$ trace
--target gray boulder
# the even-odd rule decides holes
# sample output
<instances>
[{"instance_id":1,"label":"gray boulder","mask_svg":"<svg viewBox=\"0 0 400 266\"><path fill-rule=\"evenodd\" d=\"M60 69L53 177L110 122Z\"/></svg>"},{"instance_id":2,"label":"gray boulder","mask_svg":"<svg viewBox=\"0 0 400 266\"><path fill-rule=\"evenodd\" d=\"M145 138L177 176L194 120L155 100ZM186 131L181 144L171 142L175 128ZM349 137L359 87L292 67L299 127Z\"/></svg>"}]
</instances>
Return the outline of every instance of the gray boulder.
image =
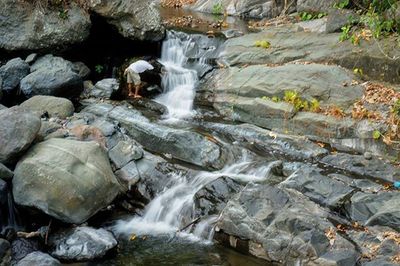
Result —
<instances>
[{"instance_id":1,"label":"gray boulder","mask_svg":"<svg viewBox=\"0 0 400 266\"><path fill-rule=\"evenodd\" d=\"M48 95L71 98L71 97L79 95L83 88L83 85L81 77L69 69L55 68L42 68L33 72L21 80L20 86L22 91L25 96L30 97L37 95Z\"/></svg>"},{"instance_id":2,"label":"gray boulder","mask_svg":"<svg viewBox=\"0 0 400 266\"><path fill-rule=\"evenodd\" d=\"M21 90L27 97L31 97L35 95L46 95L59 96L68 98L78 96L83 88L83 83L82 79L85 78L85 72L82 66L79 68L71 62L60 57L56 57L50 54L44 56L37 59L30 69L31 73L22 80L21 81Z\"/></svg>"},{"instance_id":3,"label":"gray boulder","mask_svg":"<svg viewBox=\"0 0 400 266\"><path fill-rule=\"evenodd\" d=\"M135 1L121 0L112 1L102 0L97 0L95 1L90 1L90 10L95 13L104 18L111 24L117 28L120 34L127 38L142 40L159 41L164 37L164 28L161 23L161 19L158 10L154 3L146 1L134 0Z\"/></svg>"},{"instance_id":4,"label":"gray boulder","mask_svg":"<svg viewBox=\"0 0 400 266\"><path fill-rule=\"evenodd\" d=\"M91 89L88 94L92 97L110 99L112 95L118 91L119 89L119 83L116 79L112 78L108 78L97 82Z\"/></svg>"},{"instance_id":5,"label":"gray boulder","mask_svg":"<svg viewBox=\"0 0 400 266\"><path fill-rule=\"evenodd\" d=\"M376 225L392 227L393 229L398 230L400 223L400 212L398 209L400 202L400 196L398 192L386 192L382 192L374 193L369 193L357 192L351 197L350 201L346 206L346 210L349 217L353 220L369 226Z\"/></svg>"},{"instance_id":6,"label":"gray boulder","mask_svg":"<svg viewBox=\"0 0 400 266\"><path fill-rule=\"evenodd\" d=\"M36 53L32 53L28 55L25 60L26 63L31 64L35 62L38 58L38 54Z\"/></svg>"},{"instance_id":7,"label":"gray boulder","mask_svg":"<svg viewBox=\"0 0 400 266\"><path fill-rule=\"evenodd\" d=\"M2 0L0 4L0 48L11 51L20 50L51 50L55 49L66 48L73 44L79 43L83 41L88 37L91 24L89 14L72 2L67 8L67 15L61 18L59 8L44 8L32 2L16 2L13 0Z\"/></svg>"},{"instance_id":8,"label":"gray boulder","mask_svg":"<svg viewBox=\"0 0 400 266\"><path fill-rule=\"evenodd\" d=\"M0 104L0 110L7 109L7 107L3 105ZM1 93L0 92L0 94L1 94Z\"/></svg>"},{"instance_id":9,"label":"gray boulder","mask_svg":"<svg viewBox=\"0 0 400 266\"><path fill-rule=\"evenodd\" d=\"M133 142L131 141L120 141L117 145L110 150L108 154L109 154L110 160L113 162L117 169L119 169L126 165L128 163L133 160L138 160L142 158L143 156L143 150Z\"/></svg>"},{"instance_id":10,"label":"gray boulder","mask_svg":"<svg viewBox=\"0 0 400 266\"><path fill-rule=\"evenodd\" d=\"M348 257L348 252L352 253L356 259L359 255L352 243L337 234L334 243L325 235L326 231L334 226L327 218L329 213L297 192L289 189L281 189L269 185L257 184L248 184L239 194L229 201L221 214L216 226L216 238L230 246L251 254L269 261L278 261L284 264L293 265L300 261L311 265L316 259L329 256L332 252L338 252L343 254L335 258Z\"/></svg>"},{"instance_id":11,"label":"gray boulder","mask_svg":"<svg viewBox=\"0 0 400 266\"><path fill-rule=\"evenodd\" d=\"M82 226L60 233L53 235L50 239L50 244L54 246L54 250L51 254L55 257L64 260L85 261L103 257L109 251L117 246L117 241L111 232L107 231L104 229L97 229L90 227Z\"/></svg>"},{"instance_id":12,"label":"gray boulder","mask_svg":"<svg viewBox=\"0 0 400 266\"><path fill-rule=\"evenodd\" d=\"M12 241L11 243L12 259L11 264L13 265L15 264L29 254L35 252L39 251L39 243L38 239L33 238L29 239L23 238L18 237L18 238Z\"/></svg>"},{"instance_id":13,"label":"gray boulder","mask_svg":"<svg viewBox=\"0 0 400 266\"><path fill-rule=\"evenodd\" d=\"M0 77L2 80L1 89L4 91L10 92L18 88L21 80L26 76L29 74L29 65L20 58L14 58L1 67L0 68Z\"/></svg>"},{"instance_id":14,"label":"gray boulder","mask_svg":"<svg viewBox=\"0 0 400 266\"><path fill-rule=\"evenodd\" d=\"M13 191L15 202L20 205L34 207L56 218L65 222L78 224L82 223L110 203L119 194L120 186L113 174L107 157L103 149L97 143L53 138L35 145L19 162L14 172L13 185Z\"/></svg>"},{"instance_id":15,"label":"gray boulder","mask_svg":"<svg viewBox=\"0 0 400 266\"><path fill-rule=\"evenodd\" d=\"M6 164L15 162L31 144L39 131L41 124L40 118L32 113L19 107L14 107L12 108L0 110L0 163Z\"/></svg>"},{"instance_id":16,"label":"gray boulder","mask_svg":"<svg viewBox=\"0 0 400 266\"><path fill-rule=\"evenodd\" d=\"M18 266L30 266L34 265L43 266L58 266L62 264L59 261L47 254L39 251L37 251L31 253L27 255L15 265Z\"/></svg>"},{"instance_id":17,"label":"gray boulder","mask_svg":"<svg viewBox=\"0 0 400 266\"><path fill-rule=\"evenodd\" d=\"M1 163L0 164L0 179L7 180L11 180L13 176L13 172L10 170L5 166Z\"/></svg>"},{"instance_id":18,"label":"gray boulder","mask_svg":"<svg viewBox=\"0 0 400 266\"><path fill-rule=\"evenodd\" d=\"M57 117L63 119L70 116L74 113L74 107L71 101L67 99L51 96L39 96L39 95L31 98L22 103L21 106L34 112L36 112L40 115L47 113L49 117Z\"/></svg>"}]
</instances>

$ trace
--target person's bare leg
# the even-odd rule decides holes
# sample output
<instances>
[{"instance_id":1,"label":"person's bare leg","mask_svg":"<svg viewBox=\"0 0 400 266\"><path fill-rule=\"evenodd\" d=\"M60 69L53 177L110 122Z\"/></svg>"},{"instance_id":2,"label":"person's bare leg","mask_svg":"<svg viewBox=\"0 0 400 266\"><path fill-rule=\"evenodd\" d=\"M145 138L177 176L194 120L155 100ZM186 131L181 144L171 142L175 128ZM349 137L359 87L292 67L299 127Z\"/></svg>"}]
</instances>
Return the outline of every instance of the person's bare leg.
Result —
<instances>
[{"instance_id":1,"label":"person's bare leg","mask_svg":"<svg viewBox=\"0 0 400 266\"><path fill-rule=\"evenodd\" d=\"M140 98L143 97L138 94L141 87L140 83L139 85L135 85L135 91L134 98Z\"/></svg>"},{"instance_id":2,"label":"person's bare leg","mask_svg":"<svg viewBox=\"0 0 400 266\"><path fill-rule=\"evenodd\" d=\"M128 83L128 92L129 90L128 95L129 97L134 96L133 88L133 84L132 83Z\"/></svg>"}]
</instances>

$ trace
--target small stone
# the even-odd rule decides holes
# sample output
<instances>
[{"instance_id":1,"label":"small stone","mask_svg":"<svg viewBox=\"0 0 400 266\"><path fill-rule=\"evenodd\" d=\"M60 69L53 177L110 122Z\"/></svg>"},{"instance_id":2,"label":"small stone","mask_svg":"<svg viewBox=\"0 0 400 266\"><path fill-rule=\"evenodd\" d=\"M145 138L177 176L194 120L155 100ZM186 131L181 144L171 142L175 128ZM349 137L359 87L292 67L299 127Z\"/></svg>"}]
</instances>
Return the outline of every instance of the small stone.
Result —
<instances>
[{"instance_id":1,"label":"small stone","mask_svg":"<svg viewBox=\"0 0 400 266\"><path fill-rule=\"evenodd\" d=\"M25 60L26 63L31 64L35 62L38 57L38 54L37 53L33 53L29 55L28 55Z\"/></svg>"},{"instance_id":2,"label":"small stone","mask_svg":"<svg viewBox=\"0 0 400 266\"><path fill-rule=\"evenodd\" d=\"M364 159L369 160L371 160L373 158L372 153L368 152L365 152L364 155Z\"/></svg>"},{"instance_id":3,"label":"small stone","mask_svg":"<svg viewBox=\"0 0 400 266\"><path fill-rule=\"evenodd\" d=\"M47 254L39 251L37 251L31 253L27 255L15 265L18 266L31 266L35 265L46 266L57 266L62 264L59 261Z\"/></svg>"}]
</instances>

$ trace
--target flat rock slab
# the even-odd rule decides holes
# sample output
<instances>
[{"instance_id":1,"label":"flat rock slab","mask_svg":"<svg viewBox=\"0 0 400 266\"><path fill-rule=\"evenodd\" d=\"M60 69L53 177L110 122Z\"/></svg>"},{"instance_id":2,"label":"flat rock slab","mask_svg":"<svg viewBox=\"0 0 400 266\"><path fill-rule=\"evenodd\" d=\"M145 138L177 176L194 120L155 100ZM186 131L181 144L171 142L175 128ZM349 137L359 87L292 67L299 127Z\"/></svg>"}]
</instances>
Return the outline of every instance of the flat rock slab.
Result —
<instances>
[{"instance_id":1,"label":"flat rock slab","mask_svg":"<svg viewBox=\"0 0 400 266\"><path fill-rule=\"evenodd\" d=\"M210 81L209 79L202 88L210 91L216 94L226 93L244 97L248 97L253 98L266 96L283 98L286 91L294 91L298 92L299 96L308 100L315 98L322 104L334 104L346 108L350 106L363 95L363 88L358 85L351 85L352 81L356 79L353 73L341 67L328 65L314 64L287 64L282 66L270 67L263 65L253 65L241 68L237 67L233 67L226 69L217 70Z\"/></svg>"},{"instance_id":2,"label":"flat rock slab","mask_svg":"<svg viewBox=\"0 0 400 266\"><path fill-rule=\"evenodd\" d=\"M400 169L396 168L390 164L390 162L376 158L375 157L369 160L365 159L363 155L354 155L342 153L328 155L320 160L325 164L356 175L361 176L372 178L379 179L387 181L392 182L400 180Z\"/></svg>"},{"instance_id":3,"label":"flat rock slab","mask_svg":"<svg viewBox=\"0 0 400 266\"><path fill-rule=\"evenodd\" d=\"M62 233L56 234L50 238L50 244L54 246L54 250L51 254L55 257L63 260L76 261L85 261L103 257L109 251L117 246L117 241L111 232L104 229L97 229L90 227L82 226L84 227L78 227Z\"/></svg>"},{"instance_id":4,"label":"flat rock slab","mask_svg":"<svg viewBox=\"0 0 400 266\"><path fill-rule=\"evenodd\" d=\"M101 147L94 142L85 142L72 140L53 138L35 145L19 162L14 172L13 185L13 193L16 204L25 206L34 207L62 221L69 223L80 224L105 207L116 197L120 190L120 186L113 173L107 155Z\"/></svg>"},{"instance_id":5,"label":"flat rock slab","mask_svg":"<svg viewBox=\"0 0 400 266\"><path fill-rule=\"evenodd\" d=\"M235 140L248 142L253 145L258 149L266 152L303 160L310 160L327 154L327 150L302 137L281 134L249 124L235 125L228 125L213 123L203 123L204 127L227 136Z\"/></svg>"},{"instance_id":6,"label":"flat rock slab","mask_svg":"<svg viewBox=\"0 0 400 266\"><path fill-rule=\"evenodd\" d=\"M14 107L12 108L0 110L0 163L6 164L15 162L22 153L27 150L35 138L40 129L41 123L40 118L31 112L19 107Z\"/></svg>"},{"instance_id":7,"label":"flat rock slab","mask_svg":"<svg viewBox=\"0 0 400 266\"><path fill-rule=\"evenodd\" d=\"M400 77L398 74L400 70L400 52L396 45L396 41L390 38L376 42L361 42L360 46L355 46L348 42L339 42L340 33L322 34L301 31L298 26L288 25L287 26L273 27L258 33L249 34L228 40L221 57L221 61L228 65L281 64L297 60L309 62L320 62L335 63L350 69L357 68L363 69L364 75L368 76L372 78L392 82L400 82ZM254 46L255 42L264 40L271 42L271 47L267 49ZM381 52L381 47L385 47L385 54Z\"/></svg>"}]
</instances>

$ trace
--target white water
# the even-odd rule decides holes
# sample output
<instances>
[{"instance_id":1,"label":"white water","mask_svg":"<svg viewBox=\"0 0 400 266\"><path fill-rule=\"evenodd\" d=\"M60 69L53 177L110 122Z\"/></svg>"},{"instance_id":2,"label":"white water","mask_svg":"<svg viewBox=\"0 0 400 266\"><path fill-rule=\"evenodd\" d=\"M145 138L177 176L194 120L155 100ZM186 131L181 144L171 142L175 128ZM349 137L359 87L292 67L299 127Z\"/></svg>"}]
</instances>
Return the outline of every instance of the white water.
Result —
<instances>
[{"instance_id":1,"label":"white water","mask_svg":"<svg viewBox=\"0 0 400 266\"><path fill-rule=\"evenodd\" d=\"M218 171L212 172L201 172L191 179L176 173L172 178L174 179L174 185L159 195L148 204L142 217L135 217L128 221L120 221L115 225L114 230L117 234L130 235L130 234L143 235L151 235L155 236L160 235L178 235L187 239L196 241L201 240L211 241L213 234L213 224L217 221L217 216L202 217L191 234L191 227L187 228L184 232L177 232L183 228L191 221L198 217L193 217L194 201L194 197L197 192L207 184L224 175L241 182L259 182L265 180L268 176L271 169L269 164L257 167L250 161L244 160Z\"/></svg>"},{"instance_id":2,"label":"white water","mask_svg":"<svg viewBox=\"0 0 400 266\"><path fill-rule=\"evenodd\" d=\"M205 65L205 58L201 56L207 55L207 51L199 51L195 41L188 35L177 35L173 32L168 32L167 37L163 44L160 62L164 65L166 71L162 78L162 86L164 93L159 96L156 101L166 106L168 111L167 119L180 119L189 118L194 115L193 107L193 103L195 96L195 91L198 80L198 75L196 70L187 68L188 58L186 55L189 51L196 57L200 58L197 63L199 65Z\"/></svg>"}]
</instances>

